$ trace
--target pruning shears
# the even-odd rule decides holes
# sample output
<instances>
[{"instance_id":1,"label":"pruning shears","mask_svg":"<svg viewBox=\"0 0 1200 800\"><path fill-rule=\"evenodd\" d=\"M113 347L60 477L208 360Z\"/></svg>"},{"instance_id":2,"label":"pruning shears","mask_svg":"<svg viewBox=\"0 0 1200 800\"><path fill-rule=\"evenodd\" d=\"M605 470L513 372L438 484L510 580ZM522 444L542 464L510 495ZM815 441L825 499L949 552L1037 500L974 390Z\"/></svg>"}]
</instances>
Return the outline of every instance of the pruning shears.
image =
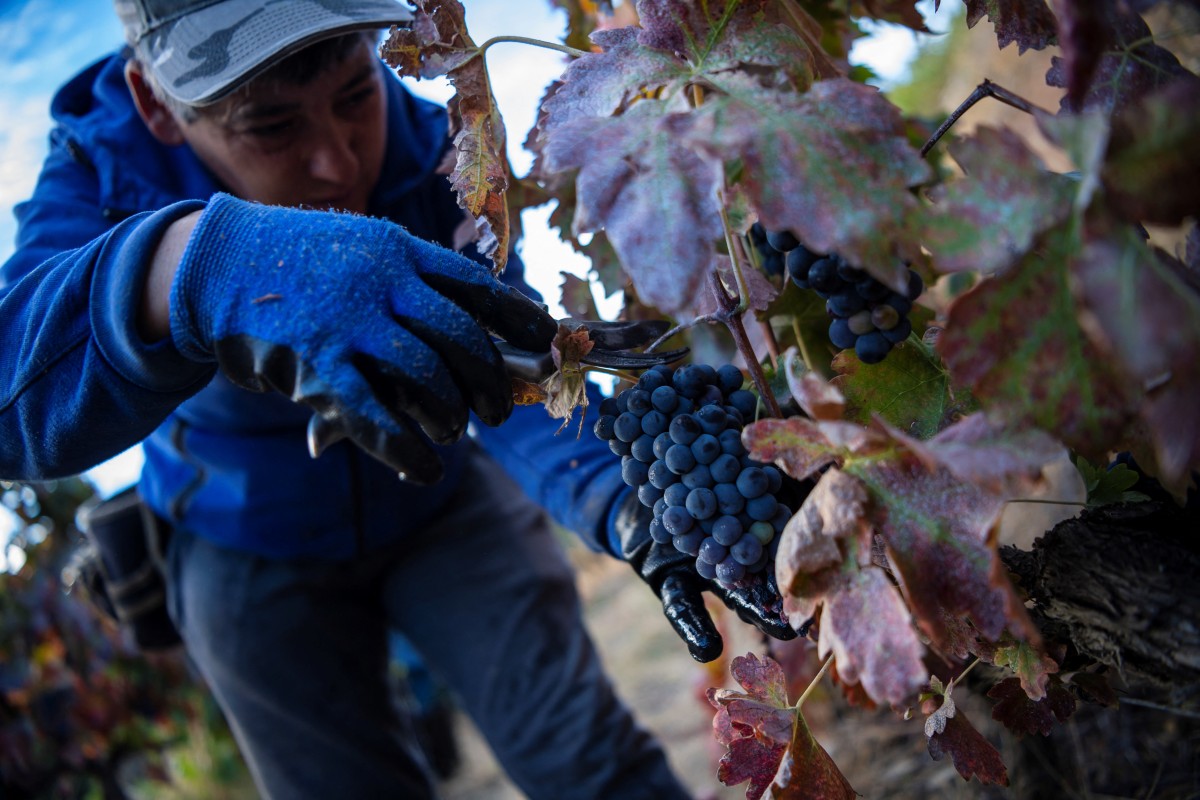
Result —
<instances>
[{"instance_id":1,"label":"pruning shears","mask_svg":"<svg viewBox=\"0 0 1200 800\"><path fill-rule=\"evenodd\" d=\"M665 320L609 321L568 318L558 321L572 331L586 330L593 345L589 352L580 358L580 363L612 370L638 371L681 360L690 350L686 347L660 352L639 352L635 350L657 340L669 330L672 324ZM544 351L532 351L518 348L507 342L501 341L496 343L510 376L534 383L540 383L553 375L557 369L549 347Z\"/></svg>"}]
</instances>

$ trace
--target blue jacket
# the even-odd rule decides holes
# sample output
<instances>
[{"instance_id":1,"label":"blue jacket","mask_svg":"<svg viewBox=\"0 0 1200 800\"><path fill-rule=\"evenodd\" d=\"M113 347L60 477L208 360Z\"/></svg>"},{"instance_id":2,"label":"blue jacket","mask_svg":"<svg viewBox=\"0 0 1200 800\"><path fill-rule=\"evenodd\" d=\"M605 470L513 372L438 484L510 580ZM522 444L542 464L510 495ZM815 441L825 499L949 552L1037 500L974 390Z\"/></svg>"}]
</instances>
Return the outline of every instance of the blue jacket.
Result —
<instances>
[{"instance_id":1,"label":"blue jacket","mask_svg":"<svg viewBox=\"0 0 1200 800\"><path fill-rule=\"evenodd\" d=\"M17 207L18 232L15 253L0 271L0 479L42 480L79 473L143 440L146 462L140 485L147 502L162 516L218 544L276 558L348 558L423 528L457 488L469 442L442 449L448 476L433 488L400 482L393 472L347 443L338 443L314 460L307 455L305 432L310 412L280 395L251 393L233 386L210 367L184 359L169 340L148 344L135 331L137 295L155 243L166 225L199 206L221 187L187 146L166 147L155 140L139 119L123 78L123 59L116 54L93 64L63 86L53 100L51 146L32 198ZM498 429L474 422L472 435L536 501L593 548L618 552L609 542L609 516L623 487L617 458L594 435L554 434L559 425L539 406L521 407ZM412 96L382 64L387 76L389 140L383 173L371 199L370 213L399 223L417 236L449 246L461 215L445 177L434 173L448 144L445 109ZM528 292L519 258L510 261L505 279Z\"/></svg>"}]
</instances>

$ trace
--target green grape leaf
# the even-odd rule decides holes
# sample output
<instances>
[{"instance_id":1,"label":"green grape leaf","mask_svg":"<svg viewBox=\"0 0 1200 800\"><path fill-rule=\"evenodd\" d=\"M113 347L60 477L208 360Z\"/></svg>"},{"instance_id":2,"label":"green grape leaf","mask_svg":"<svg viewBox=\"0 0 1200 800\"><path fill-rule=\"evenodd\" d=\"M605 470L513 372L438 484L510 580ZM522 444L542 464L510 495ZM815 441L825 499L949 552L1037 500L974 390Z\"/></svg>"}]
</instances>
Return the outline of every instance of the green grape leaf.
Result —
<instances>
[{"instance_id":1,"label":"green grape leaf","mask_svg":"<svg viewBox=\"0 0 1200 800\"><path fill-rule=\"evenodd\" d=\"M1106 469L1096 467L1081 456L1075 456L1074 463L1083 480L1087 493L1087 507L1096 508L1106 505L1125 502L1143 502L1149 500L1148 496L1140 492L1130 491L1140 478L1139 474L1123 463L1117 463Z\"/></svg>"},{"instance_id":2,"label":"green grape leaf","mask_svg":"<svg viewBox=\"0 0 1200 800\"><path fill-rule=\"evenodd\" d=\"M502 272L507 261L511 233L506 195L509 182L505 126L491 89L484 57L467 32L464 8L459 0L414 0L417 7L410 28L394 28L380 50L382 58L402 76L428 78L446 75L457 91L448 104L456 161L450 179L460 206L475 220L478 251L493 261L495 273Z\"/></svg>"},{"instance_id":3,"label":"green grape leaf","mask_svg":"<svg viewBox=\"0 0 1200 800\"><path fill-rule=\"evenodd\" d=\"M1031 700L1038 701L1045 697L1050 675L1059 671L1058 663L1040 649L1026 642L1016 641L1007 636L1008 642L996 647L992 654L992 663L999 667L1008 667L1015 673L1023 690Z\"/></svg>"},{"instance_id":4,"label":"green grape leaf","mask_svg":"<svg viewBox=\"0 0 1200 800\"><path fill-rule=\"evenodd\" d=\"M982 405L1011 417L1016 422L1055 432L1071 448L1092 456L1101 454L1117 442L1133 412L1128 383L1081 328L1069 286L1070 263L1078 257L1078 247L1067 230L1050 230L1033 251L1004 275L987 279L956 299L950 308L947 324L936 345L956 385L967 386Z\"/></svg>"},{"instance_id":5,"label":"green grape leaf","mask_svg":"<svg viewBox=\"0 0 1200 800\"><path fill-rule=\"evenodd\" d=\"M771 782L793 738L793 729L800 716L787 700L786 680L782 667L770 657L760 658L752 653L732 659L730 672L745 691L709 687L706 694L711 705L717 709L713 722L714 736L727 750L720 760L718 779L728 787L748 780L747 798L758 798Z\"/></svg>"},{"instance_id":6,"label":"green grape leaf","mask_svg":"<svg viewBox=\"0 0 1200 800\"><path fill-rule=\"evenodd\" d=\"M1162 253L1151 250L1133 230L1126 230L1089 238L1080 256L1069 265L1087 315L1083 316L1088 332L1110 352L1145 394L1140 412L1154 442L1161 480L1170 485L1185 483L1190 470L1200 467L1200 381L1200 295L1183 277L1185 266Z\"/></svg>"},{"instance_id":7,"label":"green grape leaf","mask_svg":"<svg viewBox=\"0 0 1200 800\"><path fill-rule=\"evenodd\" d=\"M982 784L1007 786L1009 782L1006 768L998 750L974 728L964 713L954 708L951 701L951 713L944 713L932 733L927 729L927 749L934 761L939 761L948 754L958 773L966 780L976 777Z\"/></svg>"},{"instance_id":8,"label":"green grape leaf","mask_svg":"<svg viewBox=\"0 0 1200 800\"><path fill-rule=\"evenodd\" d=\"M876 454L891 447L886 437L854 423L832 420L814 421L799 417L782 419L762 419L743 428L742 441L752 457L763 463L773 463L793 478L802 480L831 464L839 463L852 454Z\"/></svg>"},{"instance_id":9,"label":"green grape leaf","mask_svg":"<svg viewBox=\"0 0 1200 800\"><path fill-rule=\"evenodd\" d=\"M1020 54L1029 49L1041 50L1056 43L1057 21L1046 0L965 0L967 6L966 21L968 27L974 27L985 14L994 25L999 47L1003 48L1016 41Z\"/></svg>"},{"instance_id":10,"label":"green grape leaf","mask_svg":"<svg viewBox=\"0 0 1200 800\"><path fill-rule=\"evenodd\" d=\"M845 419L867 425L875 413L894 427L917 439L927 439L963 415L973 410L974 404L968 392L955 390L946 371L925 345L910 340L895 346L882 363L864 366L849 349L838 355L832 364L839 374L832 381L846 399Z\"/></svg>"},{"instance_id":11,"label":"green grape leaf","mask_svg":"<svg viewBox=\"0 0 1200 800\"><path fill-rule=\"evenodd\" d=\"M1048 172L1018 134L1010 130L981 127L970 137L957 140L949 147L950 153L967 175L929 192L935 203L928 224L929 233L924 245L933 253L935 267L942 272L973 270L986 273L1002 272L1024 257L1042 233L1064 221L1071 213L1071 201L1077 190L1076 181Z\"/></svg>"},{"instance_id":12,"label":"green grape leaf","mask_svg":"<svg viewBox=\"0 0 1200 800\"><path fill-rule=\"evenodd\" d=\"M1046 688L1045 696L1035 701L1028 695L1019 678L1009 677L995 684L986 694L996 701L992 711L992 717L1018 736L1039 733L1044 736L1049 736L1053 729L1055 721L1064 722L1074 713L1076 705L1074 697L1064 684L1056 678L1052 679Z\"/></svg>"}]
</instances>

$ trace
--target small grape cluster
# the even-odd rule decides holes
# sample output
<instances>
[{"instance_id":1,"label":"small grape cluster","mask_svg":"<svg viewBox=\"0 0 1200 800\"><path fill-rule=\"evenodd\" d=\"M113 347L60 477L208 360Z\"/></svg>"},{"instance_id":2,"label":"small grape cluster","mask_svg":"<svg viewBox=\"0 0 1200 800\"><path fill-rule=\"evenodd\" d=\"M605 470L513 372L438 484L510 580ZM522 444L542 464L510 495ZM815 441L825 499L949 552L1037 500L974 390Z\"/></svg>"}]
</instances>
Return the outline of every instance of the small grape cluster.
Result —
<instances>
[{"instance_id":1,"label":"small grape cluster","mask_svg":"<svg viewBox=\"0 0 1200 800\"><path fill-rule=\"evenodd\" d=\"M654 510L649 532L656 543L673 545L680 551L696 558L696 569L700 576L734 586L773 563L779 536L793 511L777 499L784 479L777 467L752 460L742 444L741 434L745 421L754 419L758 398L742 387L743 375L737 367L690 364L679 367L656 366L642 374L635 386L603 401L593 432L622 458L622 480L636 489L640 503Z\"/></svg>"},{"instance_id":2,"label":"small grape cluster","mask_svg":"<svg viewBox=\"0 0 1200 800\"><path fill-rule=\"evenodd\" d=\"M903 293L896 292L863 270L850 264L838 254L820 254L811 252L789 231L767 232L756 222L751 229L751 239L762 255L764 247L783 255L787 277L801 289L811 289L826 301L826 309L832 319L829 329L830 340L839 349L854 349L859 360L866 364L880 363L895 345L905 340L913 329L908 316L914 302L923 290L923 281L917 273L909 268L907 290Z\"/></svg>"}]
</instances>

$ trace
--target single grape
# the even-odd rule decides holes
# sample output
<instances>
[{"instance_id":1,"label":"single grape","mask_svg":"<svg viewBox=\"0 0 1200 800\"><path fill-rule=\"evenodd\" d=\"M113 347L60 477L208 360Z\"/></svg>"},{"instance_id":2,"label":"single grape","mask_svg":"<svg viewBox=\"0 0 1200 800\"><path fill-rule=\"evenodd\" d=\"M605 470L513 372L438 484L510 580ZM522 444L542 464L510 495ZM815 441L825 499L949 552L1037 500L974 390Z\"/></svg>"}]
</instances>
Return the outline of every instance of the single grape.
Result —
<instances>
[{"instance_id":1,"label":"single grape","mask_svg":"<svg viewBox=\"0 0 1200 800\"><path fill-rule=\"evenodd\" d=\"M746 453L745 448L741 440L741 430L727 429L718 436L723 452L739 458Z\"/></svg>"},{"instance_id":2,"label":"single grape","mask_svg":"<svg viewBox=\"0 0 1200 800\"><path fill-rule=\"evenodd\" d=\"M670 414L676 409L678 402L678 395L673 386L665 384L654 389L651 395L651 401L653 408L665 414Z\"/></svg>"},{"instance_id":3,"label":"single grape","mask_svg":"<svg viewBox=\"0 0 1200 800\"><path fill-rule=\"evenodd\" d=\"M621 413L617 401L615 397L604 397L599 406L599 413L603 416L610 416L614 418Z\"/></svg>"},{"instance_id":4,"label":"single grape","mask_svg":"<svg viewBox=\"0 0 1200 800\"><path fill-rule=\"evenodd\" d=\"M701 543L698 554L698 558L715 565L721 561L729 555L729 550L726 546L719 543L715 538L708 536Z\"/></svg>"},{"instance_id":5,"label":"single grape","mask_svg":"<svg viewBox=\"0 0 1200 800\"><path fill-rule=\"evenodd\" d=\"M660 519L655 518L651 520L649 528L650 535L653 541L660 544L666 544L672 542L672 535L666 531L662 524Z\"/></svg>"},{"instance_id":6,"label":"single grape","mask_svg":"<svg viewBox=\"0 0 1200 800\"><path fill-rule=\"evenodd\" d=\"M704 379L702 371L698 369L696 364L688 364L677 369L673 378L673 385L679 395L691 398L698 397L704 390L707 384Z\"/></svg>"},{"instance_id":7,"label":"single grape","mask_svg":"<svg viewBox=\"0 0 1200 800\"><path fill-rule=\"evenodd\" d=\"M717 579L725 583L735 583L743 578L746 572L745 566L736 561L735 559L728 557L717 565L715 570Z\"/></svg>"},{"instance_id":8,"label":"single grape","mask_svg":"<svg viewBox=\"0 0 1200 800\"><path fill-rule=\"evenodd\" d=\"M630 443L642 434L641 423L641 418L631 412L626 411L617 417L614 423L614 435L619 441Z\"/></svg>"},{"instance_id":9,"label":"single grape","mask_svg":"<svg viewBox=\"0 0 1200 800\"><path fill-rule=\"evenodd\" d=\"M719 513L726 515L735 515L743 511L746 502L734 482L718 482L712 488L714 493L717 497Z\"/></svg>"},{"instance_id":10,"label":"single grape","mask_svg":"<svg viewBox=\"0 0 1200 800\"><path fill-rule=\"evenodd\" d=\"M703 431L699 423L692 414L677 414L671 421L668 429L671 437L674 442L681 445L690 445Z\"/></svg>"},{"instance_id":11,"label":"single grape","mask_svg":"<svg viewBox=\"0 0 1200 800\"><path fill-rule=\"evenodd\" d=\"M734 455L722 452L709 466L712 477L718 483L732 483L736 480L741 468L739 459Z\"/></svg>"},{"instance_id":12,"label":"single grape","mask_svg":"<svg viewBox=\"0 0 1200 800\"><path fill-rule=\"evenodd\" d=\"M912 301L908 298L892 291L885 300L884 303L894 308L901 317L908 315L912 308Z\"/></svg>"},{"instance_id":13,"label":"single grape","mask_svg":"<svg viewBox=\"0 0 1200 800\"><path fill-rule=\"evenodd\" d=\"M638 486L637 491L638 498L641 504L649 508L653 508L657 501L662 498L663 494L662 490L647 482Z\"/></svg>"},{"instance_id":14,"label":"single grape","mask_svg":"<svg viewBox=\"0 0 1200 800\"><path fill-rule=\"evenodd\" d=\"M692 452L698 464L708 465L713 463L722 453L721 445L717 437L709 433L704 433L695 439L690 446Z\"/></svg>"},{"instance_id":15,"label":"single grape","mask_svg":"<svg viewBox=\"0 0 1200 800\"><path fill-rule=\"evenodd\" d=\"M837 289L842 283L837 274L837 264L827 256L816 260L810 267L807 278L807 282L812 289L819 292L831 292Z\"/></svg>"},{"instance_id":16,"label":"single grape","mask_svg":"<svg viewBox=\"0 0 1200 800\"><path fill-rule=\"evenodd\" d=\"M696 466L696 461L689 445L681 444L674 444L667 451L664 460L669 470L677 475L681 475L689 471Z\"/></svg>"},{"instance_id":17,"label":"single grape","mask_svg":"<svg viewBox=\"0 0 1200 800\"><path fill-rule=\"evenodd\" d=\"M631 456L631 446L629 442L625 442L615 437L608 442L611 451L618 456Z\"/></svg>"},{"instance_id":18,"label":"single grape","mask_svg":"<svg viewBox=\"0 0 1200 800\"><path fill-rule=\"evenodd\" d=\"M801 288L808 288L808 275L811 265L822 256L810 251L802 245L788 252L786 259L786 269L793 282Z\"/></svg>"},{"instance_id":19,"label":"single grape","mask_svg":"<svg viewBox=\"0 0 1200 800\"><path fill-rule=\"evenodd\" d=\"M786 258L785 254L775 250L772 250L762 255L761 263L765 274L773 276L783 274L786 268Z\"/></svg>"},{"instance_id":20,"label":"single grape","mask_svg":"<svg viewBox=\"0 0 1200 800\"><path fill-rule=\"evenodd\" d=\"M728 549L728 554L738 562L748 567L755 564L761 557L763 552L763 545L754 535L745 535Z\"/></svg>"},{"instance_id":21,"label":"single grape","mask_svg":"<svg viewBox=\"0 0 1200 800\"><path fill-rule=\"evenodd\" d=\"M893 344L880 332L876 331L859 337L855 347L856 356L865 364L875 364L883 361Z\"/></svg>"},{"instance_id":22,"label":"single grape","mask_svg":"<svg viewBox=\"0 0 1200 800\"><path fill-rule=\"evenodd\" d=\"M908 273L908 277L907 296L910 300L914 300L920 296L924 288L924 284L922 279L918 273L910 269Z\"/></svg>"},{"instance_id":23,"label":"single grape","mask_svg":"<svg viewBox=\"0 0 1200 800\"><path fill-rule=\"evenodd\" d=\"M758 400L757 396L751 391L744 389L739 389L729 394L728 403L736 408L742 415L745 420L751 420L755 419Z\"/></svg>"},{"instance_id":24,"label":"single grape","mask_svg":"<svg viewBox=\"0 0 1200 800\"><path fill-rule=\"evenodd\" d=\"M597 420L593 427L593 431L596 437L606 441L612 439L614 435L613 429L616 417L604 413Z\"/></svg>"},{"instance_id":25,"label":"single grape","mask_svg":"<svg viewBox=\"0 0 1200 800\"><path fill-rule=\"evenodd\" d=\"M889 330L882 332L883 336L892 344L897 344L905 340L912 331L911 319L905 317L899 321L895 327Z\"/></svg>"},{"instance_id":26,"label":"single grape","mask_svg":"<svg viewBox=\"0 0 1200 800\"><path fill-rule=\"evenodd\" d=\"M662 517L663 527L673 535L680 535L690 530L693 526L695 522L694 518L687 512L686 508L679 506L668 506Z\"/></svg>"},{"instance_id":27,"label":"single grape","mask_svg":"<svg viewBox=\"0 0 1200 800\"><path fill-rule=\"evenodd\" d=\"M870 312L870 321L873 326L881 331L885 331L893 329L900 322L901 316L895 308L885 303L874 307Z\"/></svg>"},{"instance_id":28,"label":"single grape","mask_svg":"<svg viewBox=\"0 0 1200 800\"><path fill-rule=\"evenodd\" d=\"M664 491L664 499L669 506L676 507L682 507L686 504L686 499L690 489L681 483L675 483L668 486Z\"/></svg>"},{"instance_id":29,"label":"single grape","mask_svg":"<svg viewBox=\"0 0 1200 800\"><path fill-rule=\"evenodd\" d=\"M771 523L764 521L754 521L747 530L747 533L757 539L763 545L770 543L775 535L775 531Z\"/></svg>"},{"instance_id":30,"label":"single grape","mask_svg":"<svg viewBox=\"0 0 1200 800\"><path fill-rule=\"evenodd\" d=\"M646 434L643 434L633 441L630 446L631 454L637 460L647 464L654 463L657 459L653 451L654 438Z\"/></svg>"},{"instance_id":31,"label":"single grape","mask_svg":"<svg viewBox=\"0 0 1200 800\"><path fill-rule=\"evenodd\" d=\"M715 579L716 575L716 569L714 565L697 557L695 569L697 573L703 578L709 580Z\"/></svg>"},{"instance_id":32,"label":"single grape","mask_svg":"<svg viewBox=\"0 0 1200 800\"><path fill-rule=\"evenodd\" d=\"M744 528L735 516L723 515L716 518L711 535L719 543L728 547L738 541L744 534Z\"/></svg>"},{"instance_id":33,"label":"single grape","mask_svg":"<svg viewBox=\"0 0 1200 800\"><path fill-rule=\"evenodd\" d=\"M679 476L670 470L663 460L656 460L648 466L648 481L653 485L665 491L666 489L679 481Z\"/></svg>"},{"instance_id":34,"label":"single grape","mask_svg":"<svg viewBox=\"0 0 1200 800\"><path fill-rule=\"evenodd\" d=\"M866 274L863 270L851 264L838 254L835 258L837 263L837 274L844 282L853 284L862 279Z\"/></svg>"},{"instance_id":35,"label":"single grape","mask_svg":"<svg viewBox=\"0 0 1200 800\"><path fill-rule=\"evenodd\" d=\"M778 502L774 495L765 493L747 500L745 508L747 514L756 521L760 521L769 522L774 516L777 510Z\"/></svg>"},{"instance_id":36,"label":"single grape","mask_svg":"<svg viewBox=\"0 0 1200 800\"><path fill-rule=\"evenodd\" d=\"M706 535L704 532L697 527L690 530L683 534L673 536L673 543L676 549L691 556L696 557L698 554L699 548Z\"/></svg>"},{"instance_id":37,"label":"single grape","mask_svg":"<svg viewBox=\"0 0 1200 800\"><path fill-rule=\"evenodd\" d=\"M700 520L713 516L717 510L717 499L711 489L701 487L690 490L684 507L695 519Z\"/></svg>"},{"instance_id":38,"label":"single grape","mask_svg":"<svg viewBox=\"0 0 1200 800\"><path fill-rule=\"evenodd\" d=\"M635 388L623 393L627 395L627 411L640 417L651 409L650 393L640 388Z\"/></svg>"},{"instance_id":39,"label":"single grape","mask_svg":"<svg viewBox=\"0 0 1200 800\"><path fill-rule=\"evenodd\" d=\"M664 458L666 452L674 443L668 432L664 432L654 438L653 449L654 455L660 460Z\"/></svg>"},{"instance_id":40,"label":"single grape","mask_svg":"<svg viewBox=\"0 0 1200 800\"><path fill-rule=\"evenodd\" d=\"M690 489L703 488L712 488L714 484L708 465L696 464L693 468L681 476L681 482Z\"/></svg>"},{"instance_id":41,"label":"single grape","mask_svg":"<svg viewBox=\"0 0 1200 800\"><path fill-rule=\"evenodd\" d=\"M840 349L849 349L854 347L858 337L850 328L848 320L840 318L836 318L830 323L829 332L829 337L834 346Z\"/></svg>"},{"instance_id":42,"label":"single grape","mask_svg":"<svg viewBox=\"0 0 1200 800\"><path fill-rule=\"evenodd\" d=\"M724 410L723 405L705 405L697 411L694 416L704 433L716 435L725 429L729 415Z\"/></svg>"},{"instance_id":43,"label":"single grape","mask_svg":"<svg viewBox=\"0 0 1200 800\"><path fill-rule=\"evenodd\" d=\"M757 467L749 467L742 470L736 481L736 485L740 493L747 499L755 498L767 491L769 480L763 470Z\"/></svg>"},{"instance_id":44,"label":"single grape","mask_svg":"<svg viewBox=\"0 0 1200 800\"><path fill-rule=\"evenodd\" d=\"M846 321L850 332L858 336L868 333L874 330L876 326L873 324L872 312L864 309L848 317Z\"/></svg>"},{"instance_id":45,"label":"single grape","mask_svg":"<svg viewBox=\"0 0 1200 800\"><path fill-rule=\"evenodd\" d=\"M841 290L829 297L826 304L828 313L836 317L848 318L864 308L865 300L851 289L849 290Z\"/></svg>"},{"instance_id":46,"label":"single grape","mask_svg":"<svg viewBox=\"0 0 1200 800\"><path fill-rule=\"evenodd\" d=\"M771 494L776 494L781 490L783 481L782 473L778 468L770 464L761 466L761 468L768 478L768 485L767 492Z\"/></svg>"},{"instance_id":47,"label":"single grape","mask_svg":"<svg viewBox=\"0 0 1200 800\"><path fill-rule=\"evenodd\" d=\"M782 252L788 252L798 247L799 242L795 235L790 231L786 230L780 231L768 231L766 234L766 239L769 245L776 250Z\"/></svg>"},{"instance_id":48,"label":"single grape","mask_svg":"<svg viewBox=\"0 0 1200 800\"><path fill-rule=\"evenodd\" d=\"M664 498L658 498L652 508L654 518L655 518L661 521L661 517L667 506Z\"/></svg>"},{"instance_id":49,"label":"single grape","mask_svg":"<svg viewBox=\"0 0 1200 800\"><path fill-rule=\"evenodd\" d=\"M718 384L724 393L727 395L741 388L744 381L744 377L740 369L731 364L725 364L717 369Z\"/></svg>"},{"instance_id":50,"label":"single grape","mask_svg":"<svg viewBox=\"0 0 1200 800\"><path fill-rule=\"evenodd\" d=\"M855 290L864 300L870 303L879 302L883 301L888 295L890 291L889 287L881 282L872 277L868 276L855 282Z\"/></svg>"},{"instance_id":51,"label":"single grape","mask_svg":"<svg viewBox=\"0 0 1200 800\"><path fill-rule=\"evenodd\" d=\"M667 375L660 371L652 370L647 370L638 378L637 387L652 394L658 388L664 385L669 379Z\"/></svg>"}]
</instances>

